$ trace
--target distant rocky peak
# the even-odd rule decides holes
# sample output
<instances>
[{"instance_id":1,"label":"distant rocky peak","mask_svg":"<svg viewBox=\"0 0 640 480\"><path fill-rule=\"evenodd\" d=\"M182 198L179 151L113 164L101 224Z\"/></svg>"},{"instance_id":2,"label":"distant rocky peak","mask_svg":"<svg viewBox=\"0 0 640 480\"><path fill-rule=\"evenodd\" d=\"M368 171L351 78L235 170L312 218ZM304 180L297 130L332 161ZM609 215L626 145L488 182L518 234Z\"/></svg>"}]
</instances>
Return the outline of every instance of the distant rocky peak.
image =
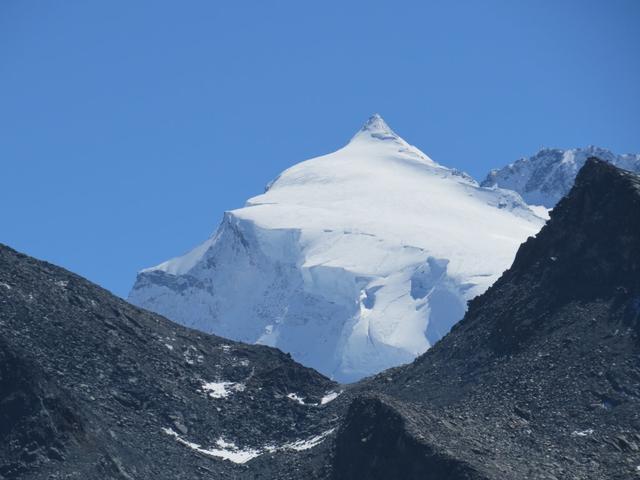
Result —
<instances>
[{"instance_id":1,"label":"distant rocky peak","mask_svg":"<svg viewBox=\"0 0 640 480\"><path fill-rule=\"evenodd\" d=\"M492 170L482 182L482 186L495 186L513 190L519 193L529 205L541 205L552 209L558 201L569 192L577 174L588 158L595 157L623 169L635 172L640 172L640 154L628 154L618 155L606 149L594 146L589 146L584 148L565 149L549 148L542 149L530 157L524 157L502 168Z\"/></svg>"}]
</instances>

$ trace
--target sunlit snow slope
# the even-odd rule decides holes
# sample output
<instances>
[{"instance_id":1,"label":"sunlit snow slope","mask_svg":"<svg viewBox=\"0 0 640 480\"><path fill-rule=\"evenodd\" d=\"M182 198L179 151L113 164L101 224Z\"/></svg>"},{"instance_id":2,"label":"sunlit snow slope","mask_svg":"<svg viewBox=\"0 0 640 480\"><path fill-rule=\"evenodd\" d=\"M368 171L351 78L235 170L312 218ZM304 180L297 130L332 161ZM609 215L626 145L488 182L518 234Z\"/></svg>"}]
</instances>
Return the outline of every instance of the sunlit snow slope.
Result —
<instances>
[{"instance_id":1,"label":"sunlit snow slope","mask_svg":"<svg viewBox=\"0 0 640 480\"><path fill-rule=\"evenodd\" d=\"M377 114L373 116L345 147L334 153L300 163L282 173L263 194L250 199L244 208L227 212L215 235L189 253L139 273L129 299L136 304L155 311L185 325L238 340L268 344L289 352L296 360L340 381L351 381L413 359L442 337L464 313L467 300L485 291L510 264L520 243L540 229L544 221L533 213L514 191L482 188L466 174L443 167L396 135Z\"/></svg>"}]
</instances>

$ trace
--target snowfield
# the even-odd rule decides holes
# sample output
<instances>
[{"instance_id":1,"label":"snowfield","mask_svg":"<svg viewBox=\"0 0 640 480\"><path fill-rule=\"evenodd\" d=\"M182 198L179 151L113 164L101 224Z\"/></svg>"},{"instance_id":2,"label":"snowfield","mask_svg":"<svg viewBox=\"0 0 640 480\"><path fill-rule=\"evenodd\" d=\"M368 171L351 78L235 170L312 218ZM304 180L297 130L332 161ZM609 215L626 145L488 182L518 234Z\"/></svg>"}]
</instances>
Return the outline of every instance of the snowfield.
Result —
<instances>
[{"instance_id":1,"label":"snowfield","mask_svg":"<svg viewBox=\"0 0 640 480\"><path fill-rule=\"evenodd\" d=\"M466 174L440 165L396 135L377 114L373 116L342 150L292 166L272 182L265 193L250 199L243 208L227 212L214 235L189 253L140 272L128 300L191 327L241 341L271 345L290 353L296 360L344 383L414 360L440 338L464 315L467 301L486 290L511 263L519 244L540 230L545 220L528 207L516 192L494 188L484 188Z\"/></svg>"}]
</instances>

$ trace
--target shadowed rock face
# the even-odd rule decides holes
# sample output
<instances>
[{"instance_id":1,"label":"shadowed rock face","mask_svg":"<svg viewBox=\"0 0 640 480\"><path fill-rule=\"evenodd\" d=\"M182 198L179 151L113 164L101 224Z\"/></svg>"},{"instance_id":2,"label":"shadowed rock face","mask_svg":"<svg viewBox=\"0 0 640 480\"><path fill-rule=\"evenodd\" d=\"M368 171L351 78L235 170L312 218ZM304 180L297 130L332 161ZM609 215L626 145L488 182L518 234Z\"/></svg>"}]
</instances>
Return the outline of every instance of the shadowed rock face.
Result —
<instances>
[{"instance_id":1,"label":"shadowed rock face","mask_svg":"<svg viewBox=\"0 0 640 480\"><path fill-rule=\"evenodd\" d=\"M83 423L74 410L73 402L66 398L52 382L47 381L34 365L29 365L2 340L0 340L0 440L0 457L5 461L0 468L0 478L19 478L33 466L41 465L51 461L64 461L66 451L87 438L83 428Z\"/></svg>"},{"instance_id":2,"label":"shadowed rock face","mask_svg":"<svg viewBox=\"0 0 640 480\"><path fill-rule=\"evenodd\" d=\"M440 479L457 480L481 480L486 478L466 463L451 456L444 450L439 450L412 431L411 419L420 414L411 410L408 406L396 403L392 399L381 396L364 396L357 398L351 403L339 436L336 441L336 453L334 467L334 476L335 480L363 479L413 479L436 480ZM429 420L421 417L422 423Z\"/></svg>"},{"instance_id":3,"label":"shadowed rock face","mask_svg":"<svg viewBox=\"0 0 640 480\"><path fill-rule=\"evenodd\" d=\"M290 357L272 348L240 344L190 330L132 306L87 281L60 268L32 259L0 244L0 478L62 478L93 479L202 478L213 475L219 478L237 478L246 474L246 467L200 451L217 448L232 452L255 451L270 458L268 466L257 469L271 476L288 452L269 453L264 446L277 447L318 435L331 429L336 417L330 413L333 406L309 407L287 398L291 393L313 405L337 386L316 372L293 362ZM201 445L201 450L190 448L186 443ZM170 429L184 442L165 432Z\"/></svg>"},{"instance_id":4,"label":"shadowed rock face","mask_svg":"<svg viewBox=\"0 0 640 480\"><path fill-rule=\"evenodd\" d=\"M183 478L476 480L567 479L632 479L640 470L640 178L594 159L587 161L569 195L558 204L542 232L522 245L512 267L484 294L471 301L465 318L427 353L408 365L392 369L348 387L339 386L274 349L240 344L180 327L157 315L135 308L75 275L0 245L0 478L41 479L179 479ZM234 452L259 451L253 460L237 465L210 453L232 442ZM344 389L337 399L323 405L323 396Z\"/></svg>"},{"instance_id":5,"label":"shadowed rock face","mask_svg":"<svg viewBox=\"0 0 640 480\"><path fill-rule=\"evenodd\" d=\"M509 288L525 285L532 290L525 296L508 296L513 306L506 316L496 317L496 326L492 338L492 344L496 350L510 351L525 343L536 330L555 327L545 319L553 317L555 312L575 302L586 303L611 300L614 308L626 305L632 308L640 288L640 181L636 175L624 172L607 163L591 158L576 179L575 186L553 211L549 223L535 239L531 238L520 248L513 265L496 286L496 291L483 302L495 301ZM514 316L518 308L535 314Z\"/></svg>"},{"instance_id":6,"label":"shadowed rock face","mask_svg":"<svg viewBox=\"0 0 640 480\"><path fill-rule=\"evenodd\" d=\"M470 302L468 314L440 343L410 365L385 372L360 387L367 390L377 389L394 398L397 413L434 451L443 451L487 477L499 479L544 478L572 479L635 478L640 464L640 220L640 177L591 158L585 165L569 195L558 204L544 230L521 246L512 267L484 294Z\"/></svg>"}]
</instances>

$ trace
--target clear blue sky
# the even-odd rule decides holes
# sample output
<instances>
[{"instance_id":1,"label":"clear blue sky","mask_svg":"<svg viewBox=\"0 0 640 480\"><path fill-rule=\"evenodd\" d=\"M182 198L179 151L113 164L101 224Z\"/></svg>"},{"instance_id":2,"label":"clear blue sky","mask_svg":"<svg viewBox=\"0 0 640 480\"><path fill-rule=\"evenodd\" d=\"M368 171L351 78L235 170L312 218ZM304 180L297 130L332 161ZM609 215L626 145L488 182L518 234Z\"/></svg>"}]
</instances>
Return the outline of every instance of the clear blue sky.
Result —
<instances>
[{"instance_id":1,"label":"clear blue sky","mask_svg":"<svg viewBox=\"0 0 640 480\"><path fill-rule=\"evenodd\" d=\"M341 147L372 112L380 112L394 130L441 163L465 170L479 179L491 168L533 153L541 146L573 147L594 144L622 152L640 152L640 0L434 1L173 1L1 0L0 5L0 242L69 268L125 297L138 270L182 253L212 234L225 210L239 207L288 165Z\"/></svg>"}]
</instances>

